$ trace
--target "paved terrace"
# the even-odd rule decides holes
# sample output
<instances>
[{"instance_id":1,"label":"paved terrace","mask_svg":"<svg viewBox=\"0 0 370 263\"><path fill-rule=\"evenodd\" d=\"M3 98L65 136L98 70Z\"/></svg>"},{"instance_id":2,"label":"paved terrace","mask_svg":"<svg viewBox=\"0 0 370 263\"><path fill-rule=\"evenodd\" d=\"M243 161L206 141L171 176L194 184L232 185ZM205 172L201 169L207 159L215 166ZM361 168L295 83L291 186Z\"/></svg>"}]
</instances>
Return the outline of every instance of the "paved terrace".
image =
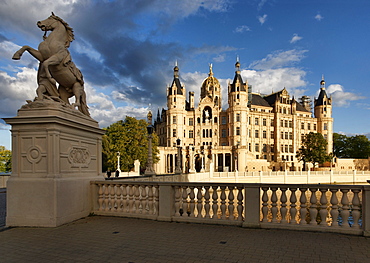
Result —
<instances>
[{"instance_id":1,"label":"paved terrace","mask_svg":"<svg viewBox=\"0 0 370 263\"><path fill-rule=\"evenodd\" d=\"M146 262L370 262L370 238L338 234L296 231L251 229L229 226L160 222L150 220L95 216L89 217L55 228L9 228L0 232L0 262Z\"/></svg>"}]
</instances>

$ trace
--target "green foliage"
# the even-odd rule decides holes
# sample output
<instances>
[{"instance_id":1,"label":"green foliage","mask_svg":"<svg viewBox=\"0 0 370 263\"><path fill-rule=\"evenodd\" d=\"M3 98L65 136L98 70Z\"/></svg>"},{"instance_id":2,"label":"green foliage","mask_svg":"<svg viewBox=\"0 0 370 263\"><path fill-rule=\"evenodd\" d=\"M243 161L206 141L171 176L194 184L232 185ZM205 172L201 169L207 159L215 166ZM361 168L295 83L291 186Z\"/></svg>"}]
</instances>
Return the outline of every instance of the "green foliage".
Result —
<instances>
[{"instance_id":1,"label":"green foliage","mask_svg":"<svg viewBox=\"0 0 370 263\"><path fill-rule=\"evenodd\" d=\"M315 166L316 162L317 163L321 164L328 161L331 161L332 157L332 155L327 154L326 147L327 149L327 142L321 133L315 133L311 132L305 136L302 141L302 145L301 147L297 152L296 157L297 157L299 161L303 161L305 163L304 164L308 162L312 163L315 168Z\"/></svg>"},{"instance_id":2,"label":"green foliage","mask_svg":"<svg viewBox=\"0 0 370 263\"><path fill-rule=\"evenodd\" d=\"M0 146L0 172L11 172L11 155L12 157L11 151L6 149L5 146Z\"/></svg>"},{"instance_id":3,"label":"green foliage","mask_svg":"<svg viewBox=\"0 0 370 263\"><path fill-rule=\"evenodd\" d=\"M105 128L106 133L103 137L102 145L103 157L103 172L109 169L112 171L116 170L117 166L117 152L120 152L120 166L122 171L131 171L134 167L134 161L139 159L141 168L146 167L148 155L148 136L147 129L148 123L144 120L138 120L132 117L126 116L124 121L121 120ZM153 136L152 144L153 160L154 164L160 160L157 156L159 152L158 147L158 138L155 133Z\"/></svg>"},{"instance_id":4,"label":"green foliage","mask_svg":"<svg viewBox=\"0 0 370 263\"><path fill-rule=\"evenodd\" d=\"M341 134L334 133L333 136L334 155L340 158L348 158L365 159L370 157L370 142L368 138L364 135L348 136Z\"/></svg>"}]
</instances>

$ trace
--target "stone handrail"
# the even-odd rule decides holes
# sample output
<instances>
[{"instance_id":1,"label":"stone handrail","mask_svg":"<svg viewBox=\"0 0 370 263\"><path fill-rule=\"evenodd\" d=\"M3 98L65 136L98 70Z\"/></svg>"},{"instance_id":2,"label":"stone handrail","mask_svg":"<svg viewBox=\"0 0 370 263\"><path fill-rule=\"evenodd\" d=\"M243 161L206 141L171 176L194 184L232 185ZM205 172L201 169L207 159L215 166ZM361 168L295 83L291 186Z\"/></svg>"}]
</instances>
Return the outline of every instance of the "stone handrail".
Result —
<instances>
[{"instance_id":1,"label":"stone handrail","mask_svg":"<svg viewBox=\"0 0 370 263\"><path fill-rule=\"evenodd\" d=\"M187 222L232 225L257 228L278 228L311 231L333 232L369 236L370 230L370 186L360 185L289 184L252 184L230 183L188 183L166 182L92 181L93 204L92 213L99 215L120 216L150 219L164 221Z\"/></svg>"}]
</instances>

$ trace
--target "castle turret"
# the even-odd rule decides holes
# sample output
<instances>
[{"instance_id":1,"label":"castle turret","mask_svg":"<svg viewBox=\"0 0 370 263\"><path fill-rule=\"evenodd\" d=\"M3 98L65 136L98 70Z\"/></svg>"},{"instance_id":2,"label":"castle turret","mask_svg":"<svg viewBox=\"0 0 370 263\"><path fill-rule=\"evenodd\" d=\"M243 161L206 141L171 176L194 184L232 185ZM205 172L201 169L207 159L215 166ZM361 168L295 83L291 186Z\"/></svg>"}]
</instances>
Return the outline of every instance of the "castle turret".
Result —
<instances>
[{"instance_id":1,"label":"castle turret","mask_svg":"<svg viewBox=\"0 0 370 263\"><path fill-rule=\"evenodd\" d=\"M317 132L321 133L328 142L327 152L330 153L333 151L333 129L332 106L332 98L327 95L325 87L325 81L323 76L320 82L320 92L318 98L314 100L314 114L317 119Z\"/></svg>"}]
</instances>

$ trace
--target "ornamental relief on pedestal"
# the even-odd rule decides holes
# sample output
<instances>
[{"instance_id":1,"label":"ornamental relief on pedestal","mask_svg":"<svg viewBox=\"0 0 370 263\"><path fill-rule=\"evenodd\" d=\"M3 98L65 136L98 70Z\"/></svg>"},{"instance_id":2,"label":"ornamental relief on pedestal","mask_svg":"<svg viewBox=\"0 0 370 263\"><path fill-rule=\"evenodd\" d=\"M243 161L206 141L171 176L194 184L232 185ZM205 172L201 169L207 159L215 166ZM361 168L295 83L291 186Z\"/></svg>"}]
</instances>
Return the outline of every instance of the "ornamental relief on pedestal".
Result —
<instances>
[{"instance_id":1,"label":"ornamental relief on pedestal","mask_svg":"<svg viewBox=\"0 0 370 263\"><path fill-rule=\"evenodd\" d=\"M89 151L87 148L80 146L72 146L69 150L68 157L68 161L73 165L70 167L75 168L79 168L77 167L86 168L89 166L91 160L91 156Z\"/></svg>"}]
</instances>

